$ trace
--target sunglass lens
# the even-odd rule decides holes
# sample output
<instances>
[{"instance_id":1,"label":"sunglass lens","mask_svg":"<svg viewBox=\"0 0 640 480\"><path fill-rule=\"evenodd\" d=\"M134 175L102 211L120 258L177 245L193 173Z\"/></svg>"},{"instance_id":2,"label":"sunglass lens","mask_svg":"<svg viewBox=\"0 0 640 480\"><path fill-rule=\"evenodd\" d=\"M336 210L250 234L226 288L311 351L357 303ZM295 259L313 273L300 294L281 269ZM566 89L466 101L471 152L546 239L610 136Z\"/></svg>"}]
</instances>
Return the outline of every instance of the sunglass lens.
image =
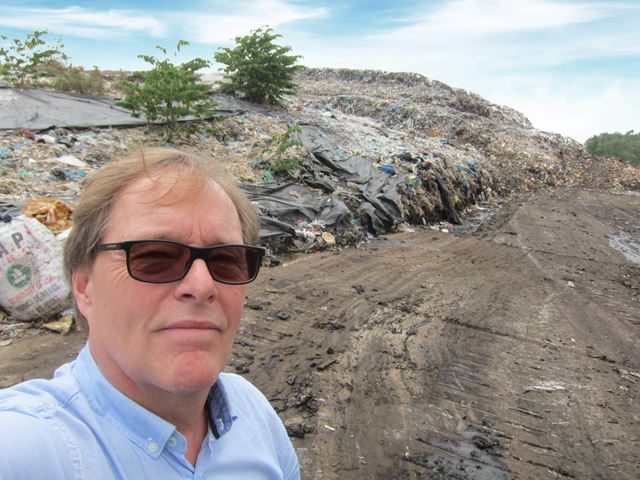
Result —
<instances>
[{"instance_id":1,"label":"sunglass lens","mask_svg":"<svg viewBox=\"0 0 640 480\"><path fill-rule=\"evenodd\" d=\"M224 283L245 283L251 281L257 273L260 262L260 256L258 252L252 249L241 246L225 246L211 251L208 258L208 267L214 279Z\"/></svg>"},{"instance_id":2,"label":"sunglass lens","mask_svg":"<svg viewBox=\"0 0 640 480\"><path fill-rule=\"evenodd\" d=\"M129 254L129 265L131 276L139 280L154 282L170 282L178 279L183 275L190 255L189 249L179 245L161 242L141 242L132 245Z\"/></svg>"}]
</instances>

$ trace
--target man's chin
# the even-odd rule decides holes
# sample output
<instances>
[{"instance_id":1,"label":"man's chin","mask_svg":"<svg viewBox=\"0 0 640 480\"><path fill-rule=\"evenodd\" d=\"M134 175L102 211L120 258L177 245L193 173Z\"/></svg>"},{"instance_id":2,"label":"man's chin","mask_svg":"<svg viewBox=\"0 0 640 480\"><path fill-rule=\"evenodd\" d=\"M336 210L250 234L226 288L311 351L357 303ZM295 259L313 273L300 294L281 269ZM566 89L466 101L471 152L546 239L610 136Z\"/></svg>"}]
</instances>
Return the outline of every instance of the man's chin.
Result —
<instances>
[{"instance_id":1,"label":"man's chin","mask_svg":"<svg viewBox=\"0 0 640 480\"><path fill-rule=\"evenodd\" d=\"M197 393L205 390L208 391L216 382L219 374L225 365L219 365L209 357L201 358L205 355L192 355L187 356L183 355L176 359L175 363L167 368L167 374L169 375L167 389L177 394L184 394Z\"/></svg>"}]
</instances>

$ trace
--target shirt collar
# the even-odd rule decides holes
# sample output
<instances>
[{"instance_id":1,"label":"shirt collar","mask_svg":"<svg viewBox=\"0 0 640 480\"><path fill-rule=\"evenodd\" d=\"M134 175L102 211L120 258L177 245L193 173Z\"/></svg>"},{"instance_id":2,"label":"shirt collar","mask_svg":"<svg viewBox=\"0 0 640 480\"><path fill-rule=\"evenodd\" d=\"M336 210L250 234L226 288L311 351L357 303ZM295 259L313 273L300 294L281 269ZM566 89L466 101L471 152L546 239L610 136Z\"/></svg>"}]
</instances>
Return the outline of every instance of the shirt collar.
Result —
<instances>
[{"instance_id":1,"label":"shirt collar","mask_svg":"<svg viewBox=\"0 0 640 480\"><path fill-rule=\"evenodd\" d=\"M209 409L209 418L211 431L216 439L227 433L231 428L233 423L237 418L232 409L232 404L229 400L227 391L224 385L223 375L218 376L218 380L210 390L207 400L207 404Z\"/></svg>"},{"instance_id":2,"label":"shirt collar","mask_svg":"<svg viewBox=\"0 0 640 480\"><path fill-rule=\"evenodd\" d=\"M84 395L96 413L101 416L152 457L156 458L160 456L168 441L174 434L180 438L185 438L176 430L175 426L141 406L116 389L103 375L90 352L89 346L85 344L73 365L73 372ZM210 427L216 439L228 432L237 417L232 413L225 389L219 378L209 392L207 403L209 409ZM186 452L186 444L183 439L184 446Z\"/></svg>"}]
</instances>

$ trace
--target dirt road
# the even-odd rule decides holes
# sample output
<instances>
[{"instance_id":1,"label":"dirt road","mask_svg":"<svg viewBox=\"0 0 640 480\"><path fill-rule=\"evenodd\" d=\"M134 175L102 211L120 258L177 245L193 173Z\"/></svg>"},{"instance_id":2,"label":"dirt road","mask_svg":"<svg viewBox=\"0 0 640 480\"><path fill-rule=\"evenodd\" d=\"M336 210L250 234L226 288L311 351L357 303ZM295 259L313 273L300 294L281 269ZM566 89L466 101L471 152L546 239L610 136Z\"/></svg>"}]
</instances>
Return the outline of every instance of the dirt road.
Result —
<instances>
[{"instance_id":1,"label":"dirt road","mask_svg":"<svg viewBox=\"0 0 640 480\"><path fill-rule=\"evenodd\" d=\"M339 479L633 479L640 478L640 351L637 347L640 329L640 264L633 262L634 245L624 255L611 246L640 240L640 196L573 190L539 194L504 208L482 224L475 234L460 236L430 231L389 235L360 248L302 256L266 270L251 289L231 368L244 374L262 389L286 421L301 461L304 479ZM17 340L0 350L0 385L7 385L31 376L46 375L80 348L84 336L46 334Z\"/></svg>"}]
</instances>

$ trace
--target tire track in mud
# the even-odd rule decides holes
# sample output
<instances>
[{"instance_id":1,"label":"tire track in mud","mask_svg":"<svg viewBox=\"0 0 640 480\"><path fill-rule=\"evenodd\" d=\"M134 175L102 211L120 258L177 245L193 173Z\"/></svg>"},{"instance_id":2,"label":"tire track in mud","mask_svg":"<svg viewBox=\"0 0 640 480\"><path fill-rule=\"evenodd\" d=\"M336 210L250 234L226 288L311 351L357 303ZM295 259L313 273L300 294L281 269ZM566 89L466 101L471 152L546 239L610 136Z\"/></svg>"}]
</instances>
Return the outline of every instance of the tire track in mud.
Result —
<instances>
[{"instance_id":1,"label":"tire track in mud","mask_svg":"<svg viewBox=\"0 0 640 480\"><path fill-rule=\"evenodd\" d=\"M503 222L498 232L460 238L429 231L396 235L373 241L364 248L322 253L289 261L286 267L266 270L248 299L265 302L263 310L248 310L237 358L252 355L248 375L267 393L294 435L305 478L439 478L472 479L532 478L636 478L640 461L637 451L640 415L636 400L640 359L633 346L638 338L633 290L619 282L621 274L635 273L626 260L609 248L605 237L612 231L581 204L598 203L605 212L610 194L594 200L589 192L541 195L513 210L509 221ZM284 310L288 318L277 318Z\"/></svg>"}]
</instances>

